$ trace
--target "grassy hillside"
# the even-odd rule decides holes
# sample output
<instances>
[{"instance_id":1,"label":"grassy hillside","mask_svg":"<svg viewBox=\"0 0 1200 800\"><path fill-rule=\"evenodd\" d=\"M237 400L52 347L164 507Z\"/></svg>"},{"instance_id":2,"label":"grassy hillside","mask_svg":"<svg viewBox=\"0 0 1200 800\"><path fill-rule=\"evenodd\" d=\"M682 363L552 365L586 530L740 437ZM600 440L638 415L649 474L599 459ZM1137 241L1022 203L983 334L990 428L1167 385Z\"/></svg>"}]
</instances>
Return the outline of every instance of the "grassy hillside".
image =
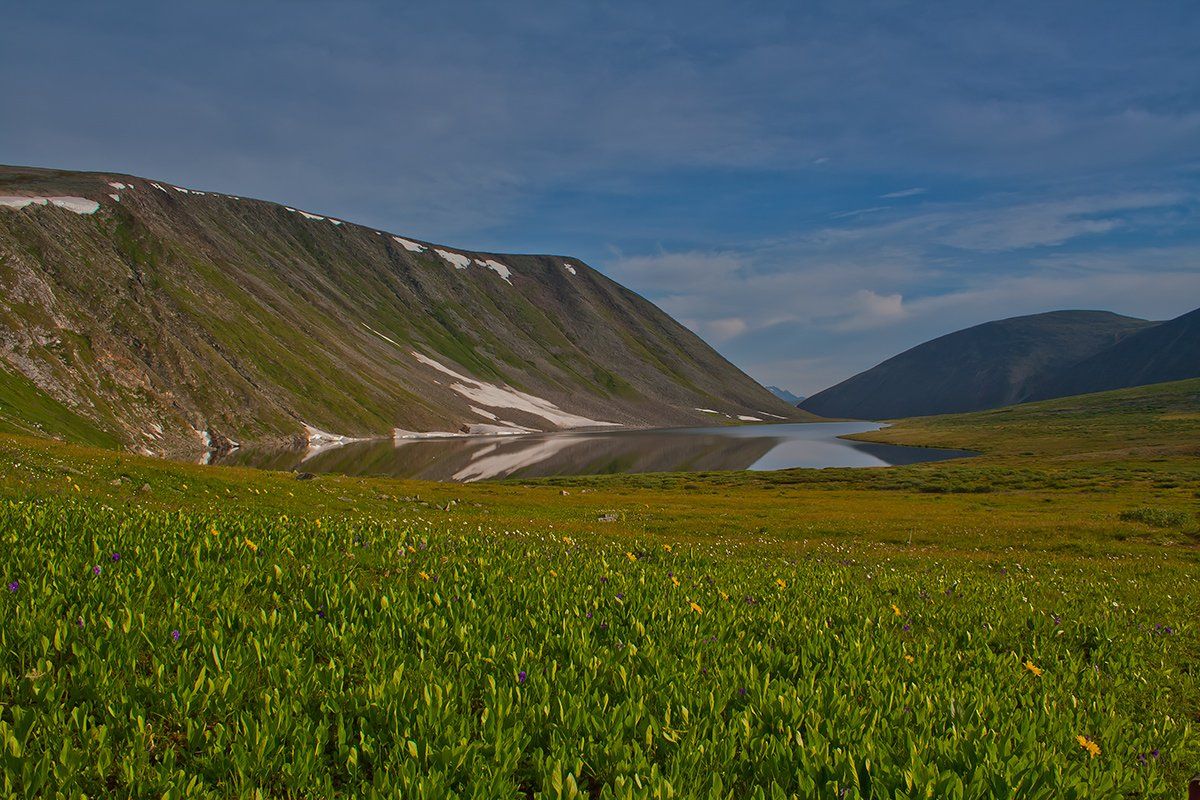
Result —
<instances>
[{"instance_id":1,"label":"grassy hillside","mask_svg":"<svg viewBox=\"0 0 1200 800\"><path fill-rule=\"evenodd\" d=\"M0 166L0 362L93 425L112 432L128 447L156 452L198 452L205 431L215 440L270 441L304 438L304 425L347 436L389 435L392 430L456 430L463 424L509 423L544 430L596 421L633 425L701 423L709 418L698 407L738 415L803 418L653 305L578 261L563 257L468 252L411 239L263 201L195 191L130 176Z\"/></svg>"},{"instance_id":2,"label":"grassy hillside","mask_svg":"<svg viewBox=\"0 0 1200 800\"><path fill-rule=\"evenodd\" d=\"M100 447L117 448L120 443L118 438L106 432L47 395L25 377L0 368L0 432L13 434L38 435Z\"/></svg>"},{"instance_id":3,"label":"grassy hillside","mask_svg":"<svg viewBox=\"0 0 1200 800\"><path fill-rule=\"evenodd\" d=\"M1070 459L1107 460L1136 458L1193 457L1200 455L1200 379L1187 380L1024 404L970 414L950 415L908 420L899 425L857 437L873 441L983 450L994 460L1010 461L1028 456L1059 461Z\"/></svg>"},{"instance_id":4,"label":"grassy hillside","mask_svg":"<svg viewBox=\"0 0 1200 800\"><path fill-rule=\"evenodd\" d=\"M1101 311L1058 311L985 323L928 341L806 399L799 407L823 416L869 419L890 419L946 413L959 413L1021 402L1035 385L1136 332L1152 327L1154 323Z\"/></svg>"}]
</instances>

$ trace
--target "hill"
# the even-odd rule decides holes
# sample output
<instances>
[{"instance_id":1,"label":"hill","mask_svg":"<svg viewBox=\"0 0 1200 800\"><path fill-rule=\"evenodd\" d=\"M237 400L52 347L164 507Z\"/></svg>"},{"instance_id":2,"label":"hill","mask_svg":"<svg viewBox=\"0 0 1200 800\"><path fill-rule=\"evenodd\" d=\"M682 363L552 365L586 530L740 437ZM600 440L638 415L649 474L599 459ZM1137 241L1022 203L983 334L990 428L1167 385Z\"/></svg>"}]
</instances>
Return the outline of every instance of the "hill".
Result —
<instances>
[{"instance_id":1,"label":"hill","mask_svg":"<svg viewBox=\"0 0 1200 800\"><path fill-rule=\"evenodd\" d=\"M1108 348L1056 374L1049 376L1031 391L1028 399L1040 399L1095 392L1200 377L1200 308L1174 319L1140 331L1125 338Z\"/></svg>"},{"instance_id":2,"label":"hill","mask_svg":"<svg viewBox=\"0 0 1200 800\"><path fill-rule=\"evenodd\" d=\"M886 419L972 411L1019 403L1037 382L1102 351L1134 333L1152 328L1156 323L1102 311L1057 311L990 322L932 339L810 397L799 405L803 409L827 417Z\"/></svg>"},{"instance_id":3,"label":"hill","mask_svg":"<svg viewBox=\"0 0 1200 800\"><path fill-rule=\"evenodd\" d=\"M79 419L128 447L157 454L198 451L209 443L287 441L388 435L394 429L433 431L480 425L546 430L607 424L637 426L711 423L710 408L729 416L801 417L651 303L571 257L475 252L417 240L269 202L185 188L127 175L0 167L0 371L27 396L31 386L44 397L24 404Z\"/></svg>"}]
</instances>

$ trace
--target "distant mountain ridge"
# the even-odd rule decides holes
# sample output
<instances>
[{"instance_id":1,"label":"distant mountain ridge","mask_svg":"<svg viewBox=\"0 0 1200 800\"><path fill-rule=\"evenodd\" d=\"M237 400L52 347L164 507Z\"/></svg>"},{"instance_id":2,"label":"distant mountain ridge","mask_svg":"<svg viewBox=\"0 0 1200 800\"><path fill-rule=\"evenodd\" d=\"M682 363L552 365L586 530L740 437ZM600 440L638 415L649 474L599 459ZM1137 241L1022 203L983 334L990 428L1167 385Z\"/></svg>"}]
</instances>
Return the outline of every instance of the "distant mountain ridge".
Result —
<instances>
[{"instance_id":1,"label":"distant mountain ridge","mask_svg":"<svg viewBox=\"0 0 1200 800\"><path fill-rule=\"evenodd\" d=\"M155 453L188 452L230 441L328 442L407 431L457 431L465 425L546 430L604 424L635 426L711 424L713 410L733 418L809 418L764 389L657 307L579 261L563 256L481 253L420 241L266 201L201 191L127 175L0 166L0 380L0 396L19 398L42 415L35 429L52 432L55 418L82 419L129 448ZM22 430L19 407L0 408L0 421Z\"/></svg>"},{"instance_id":2,"label":"distant mountain ridge","mask_svg":"<svg viewBox=\"0 0 1200 800\"><path fill-rule=\"evenodd\" d=\"M791 405L796 406L806 398L796 395L790 391L776 386L766 386L767 390L785 402Z\"/></svg>"},{"instance_id":3,"label":"distant mountain ridge","mask_svg":"<svg viewBox=\"0 0 1200 800\"><path fill-rule=\"evenodd\" d=\"M828 417L886 419L981 410L1032 400L1200 376L1200 359L1189 358L1196 348L1196 321L1157 323L1102 311L1057 311L989 322L942 336L917 346L804 400L800 408ZM1143 369L1140 364L1153 356L1161 366Z\"/></svg>"}]
</instances>

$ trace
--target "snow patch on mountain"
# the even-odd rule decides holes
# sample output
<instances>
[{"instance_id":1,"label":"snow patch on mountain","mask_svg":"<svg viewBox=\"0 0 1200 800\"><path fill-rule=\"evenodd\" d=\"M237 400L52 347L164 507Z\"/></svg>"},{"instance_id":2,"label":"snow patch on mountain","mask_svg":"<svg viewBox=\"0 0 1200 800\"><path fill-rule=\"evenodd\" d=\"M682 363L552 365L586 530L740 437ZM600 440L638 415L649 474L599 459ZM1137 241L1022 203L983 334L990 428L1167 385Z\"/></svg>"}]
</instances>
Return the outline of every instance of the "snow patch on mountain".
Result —
<instances>
[{"instance_id":1,"label":"snow patch on mountain","mask_svg":"<svg viewBox=\"0 0 1200 800\"><path fill-rule=\"evenodd\" d=\"M99 202L76 196L57 196L53 197L35 196L0 196L0 206L19 210L31 205L51 205L68 210L81 215L90 215L99 209Z\"/></svg>"},{"instance_id":2,"label":"snow patch on mountain","mask_svg":"<svg viewBox=\"0 0 1200 800\"><path fill-rule=\"evenodd\" d=\"M512 273L510 269L505 265L493 260L485 260L483 261L476 259L475 263L480 266L485 267L494 271L504 280L512 286L510 278Z\"/></svg>"},{"instance_id":3,"label":"snow patch on mountain","mask_svg":"<svg viewBox=\"0 0 1200 800\"><path fill-rule=\"evenodd\" d=\"M567 270L570 274L575 275L577 274L575 267L570 264L566 262L563 262L563 266L565 270Z\"/></svg>"},{"instance_id":4,"label":"snow patch on mountain","mask_svg":"<svg viewBox=\"0 0 1200 800\"><path fill-rule=\"evenodd\" d=\"M599 421L566 412L547 400L509 387L492 384L467 377L420 353L414 351L410 352L419 362L455 379L457 382L449 385L452 390L479 405L494 408L506 408L523 411L543 418L562 428L602 426L613 426L619 423Z\"/></svg>"},{"instance_id":5,"label":"snow patch on mountain","mask_svg":"<svg viewBox=\"0 0 1200 800\"><path fill-rule=\"evenodd\" d=\"M393 236L392 239L398 243L407 250L411 252L424 252L427 248L424 246L415 242L397 236Z\"/></svg>"},{"instance_id":6,"label":"snow patch on mountain","mask_svg":"<svg viewBox=\"0 0 1200 800\"><path fill-rule=\"evenodd\" d=\"M471 259L464 255L450 251L439 249L435 249L435 253L445 260L453 265L458 269L467 269L471 263Z\"/></svg>"}]
</instances>

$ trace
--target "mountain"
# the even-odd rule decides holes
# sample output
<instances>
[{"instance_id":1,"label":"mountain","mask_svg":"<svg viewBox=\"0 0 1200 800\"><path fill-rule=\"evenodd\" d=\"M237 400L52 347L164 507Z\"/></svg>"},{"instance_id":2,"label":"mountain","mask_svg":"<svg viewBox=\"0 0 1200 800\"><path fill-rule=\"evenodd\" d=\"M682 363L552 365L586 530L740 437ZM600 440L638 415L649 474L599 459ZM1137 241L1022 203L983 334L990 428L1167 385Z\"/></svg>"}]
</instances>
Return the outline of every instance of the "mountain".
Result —
<instances>
[{"instance_id":1,"label":"mountain","mask_svg":"<svg viewBox=\"0 0 1200 800\"><path fill-rule=\"evenodd\" d=\"M1028 399L1046 399L1200 377L1200 308L1179 317L1139 331L1124 338L1110 347L1042 380L1030 392Z\"/></svg>"},{"instance_id":2,"label":"mountain","mask_svg":"<svg viewBox=\"0 0 1200 800\"><path fill-rule=\"evenodd\" d=\"M0 166L0 388L24 405L0 407L0 426L72 437L57 419L85 420L95 434L150 453L193 453L214 442L327 442L407 431L455 431L469 425L547 430L608 424L635 426L711 424L712 416L801 419L809 416L780 401L654 305L572 257L484 253L420 241L274 203L191 189L126 175ZM22 407L38 410L40 422L20 421Z\"/></svg>"},{"instance_id":3,"label":"mountain","mask_svg":"<svg viewBox=\"0 0 1200 800\"><path fill-rule=\"evenodd\" d=\"M1137 332L1152 329L1156 323L1102 311L1058 311L989 322L942 336L906 351L805 400L800 408L826 417L885 419L971 411L1008 405L1022 401L1037 383L1114 345Z\"/></svg>"},{"instance_id":4,"label":"mountain","mask_svg":"<svg viewBox=\"0 0 1200 800\"><path fill-rule=\"evenodd\" d=\"M766 386L767 390L780 399L792 406L796 406L806 398L796 395L789 391L776 386Z\"/></svg>"}]
</instances>

